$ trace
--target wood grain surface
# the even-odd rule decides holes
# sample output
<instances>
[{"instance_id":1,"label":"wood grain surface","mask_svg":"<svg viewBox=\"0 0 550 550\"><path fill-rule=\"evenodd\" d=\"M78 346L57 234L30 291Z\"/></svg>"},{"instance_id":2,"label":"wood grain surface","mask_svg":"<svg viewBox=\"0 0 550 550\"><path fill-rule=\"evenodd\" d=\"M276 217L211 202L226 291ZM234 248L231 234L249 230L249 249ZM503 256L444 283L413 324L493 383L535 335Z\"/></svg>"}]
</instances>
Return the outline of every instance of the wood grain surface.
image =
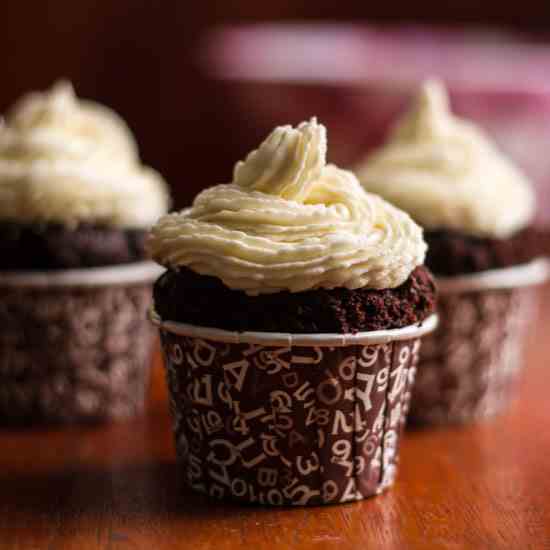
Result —
<instances>
[{"instance_id":1,"label":"wood grain surface","mask_svg":"<svg viewBox=\"0 0 550 550\"><path fill-rule=\"evenodd\" d=\"M50 550L211 549L341 549L550 549L550 402L548 398L550 339L550 287L544 290L540 323L533 326L528 353L528 366L518 402L507 415L476 427L407 432L402 449L401 466L396 486L384 495L360 503L318 508L278 509L241 506L213 501L186 491L175 461L162 370L159 359L155 364L152 397L148 415L143 419L107 427L63 430L0 431L0 549Z\"/></svg>"}]
</instances>

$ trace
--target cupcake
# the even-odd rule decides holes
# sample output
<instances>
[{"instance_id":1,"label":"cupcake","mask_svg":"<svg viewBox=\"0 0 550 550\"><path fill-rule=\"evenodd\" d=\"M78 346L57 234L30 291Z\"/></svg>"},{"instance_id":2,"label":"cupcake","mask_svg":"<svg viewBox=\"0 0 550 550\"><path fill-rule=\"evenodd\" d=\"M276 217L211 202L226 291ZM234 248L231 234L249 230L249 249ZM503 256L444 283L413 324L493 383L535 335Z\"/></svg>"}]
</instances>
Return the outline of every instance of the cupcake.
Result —
<instances>
[{"instance_id":1,"label":"cupcake","mask_svg":"<svg viewBox=\"0 0 550 550\"><path fill-rule=\"evenodd\" d=\"M155 282L153 321L159 326L173 411L177 452L189 486L210 496L276 505L304 505L353 501L378 493L392 484L396 471L400 433L405 420L422 335L434 329L434 286L430 273L422 266L426 248L421 229L408 216L379 197L365 192L353 174L326 163L326 129L314 119L296 126L277 127L258 148L235 166L232 183L210 187L198 195L190 208L162 217L153 228L149 243L153 258L168 270Z\"/></svg>"},{"instance_id":2,"label":"cupcake","mask_svg":"<svg viewBox=\"0 0 550 550\"><path fill-rule=\"evenodd\" d=\"M540 247L538 232L532 224L535 211L535 195L530 183L517 167L500 153L480 128L452 114L443 84L430 80L422 88L411 110L397 123L385 145L367 157L357 170L358 177L366 190L377 194L409 213L416 222L424 227L428 249L426 264L436 276L440 293L439 305L440 321L438 330L426 340L411 407L410 421L421 423L465 422L490 416L505 408L514 394L520 369L525 330L532 315L534 300L533 288L547 278L547 264L538 258Z\"/></svg>"},{"instance_id":3,"label":"cupcake","mask_svg":"<svg viewBox=\"0 0 550 550\"><path fill-rule=\"evenodd\" d=\"M167 187L159 174L141 164L134 139L127 125L110 109L90 101L77 99L70 84L61 82L47 92L29 94L14 105L0 125L0 325L0 423L21 423L94 421L132 416L143 409L154 333L150 329L145 315L150 305L152 283L159 273L158 267L146 258L145 237L152 223L168 209Z\"/></svg>"}]
</instances>

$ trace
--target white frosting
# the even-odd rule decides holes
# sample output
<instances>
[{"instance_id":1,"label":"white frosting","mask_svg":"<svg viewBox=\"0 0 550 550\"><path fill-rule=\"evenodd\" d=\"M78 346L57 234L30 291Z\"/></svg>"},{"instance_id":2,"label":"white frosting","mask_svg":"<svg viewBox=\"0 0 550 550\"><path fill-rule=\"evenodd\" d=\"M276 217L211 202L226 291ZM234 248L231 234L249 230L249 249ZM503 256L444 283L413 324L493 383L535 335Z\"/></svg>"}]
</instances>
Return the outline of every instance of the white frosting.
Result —
<instances>
[{"instance_id":1,"label":"white frosting","mask_svg":"<svg viewBox=\"0 0 550 550\"><path fill-rule=\"evenodd\" d=\"M467 121L459 119L450 112L448 97L443 85L431 80L424 85L413 108L396 126L387 144L371 155L357 169L358 177L366 190L379 194L408 213L423 227L433 229L442 228L455 230L472 235L504 238L527 226L534 216L535 196L529 181L512 163L499 152L482 130Z\"/></svg>"},{"instance_id":2,"label":"white frosting","mask_svg":"<svg viewBox=\"0 0 550 550\"><path fill-rule=\"evenodd\" d=\"M286 290L296 292L317 288L393 288L403 283L415 267L423 262L426 249L421 230L407 215L378 197L365 192L353 174L326 163L326 129L314 119L293 129L289 126L276 128L260 147L235 167L233 183L220 185L207 189L197 196L191 208L162 217L153 229L149 244L154 259L166 267L185 266L200 274L216 276L230 288L242 290L252 295Z\"/></svg>"},{"instance_id":3,"label":"white frosting","mask_svg":"<svg viewBox=\"0 0 550 550\"><path fill-rule=\"evenodd\" d=\"M235 165L233 182L241 187L276 195L289 200L300 201L307 197L326 163L327 144L326 129L314 119L308 123L303 123L295 130L289 125L276 128L261 145L258 149L251 152L244 161L240 161Z\"/></svg>"},{"instance_id":4,"label":"white frosting","mask_svg":"<svg viewBox=\"0 0 550 550\"><path fill-rule=\"evenodd\" d=\"M77 99L70 84L62 82L55 85L50 92L29 94L16 103L7 115L5 124L0 124L0 218L26 223L41 222L53 222L72 225L82 221L129 227L148 227L167 211L169 203L167 188L161 176L151 169L141 165L135 141L128 127L121 118L109 109L93 102Z\"/></svg>"}]
</instances>

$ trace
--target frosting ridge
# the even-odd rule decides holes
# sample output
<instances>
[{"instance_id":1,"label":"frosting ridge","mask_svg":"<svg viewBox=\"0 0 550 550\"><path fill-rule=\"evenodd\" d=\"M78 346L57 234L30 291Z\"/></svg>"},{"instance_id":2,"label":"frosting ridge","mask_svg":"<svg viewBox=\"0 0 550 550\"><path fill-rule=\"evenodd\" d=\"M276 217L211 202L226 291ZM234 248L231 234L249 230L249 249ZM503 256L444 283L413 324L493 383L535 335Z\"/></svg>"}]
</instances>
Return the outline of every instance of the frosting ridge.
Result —
<instances>
[{"instance_id":1,"label":"frosting ridge","mask_svg":"<svg viewBox=\"0 0 550 550\"><path fill-rule=\"evenodd\" d=\"M326 165L326 129L313 119L294 128L287 126L276 128L258 149L235 166L233 182L208 188L198 195L189 209L163 216L152 229L149 245L153 258L166 267L177 268L183 265L200 274L218 277L226 286L253 294L287 291L296 292L317 288L347 287L393 288L403 283L415 267L423 262L426 249L421 230L408 216L379 197L365 192L354 175L333 165Z\"/></svg>"},{"instance_id":2,"label":"frosting ridge","mask_svg":"<svg viewBox=\"0 0 550 550\"><path fill-rule=\"evenodd\" d=\"M425 228L436 229L442 228L455 230L476 236L505 238L527 226L534 216L535 197L529 181L514 164L502 154L479 127L452 114L446 89L437 81L428 81L423 86L412 108L395 126L386 144L366 158L356 171L365 189L378 194L406 211Z\"/></svg>"},{"instance_id":3,"label":"frosting ridge","mask_svg":"<svg viewBox=\"0 0 550 550\"><path fill-rule=\"evenodd\" d=\"M71 85L66 82L58 82L50 91L30 93L17 102L7 114L5 123L0 125L0 219L29 223L49 222L73 225L83 221L117 226L147 227L168 210L169 200L166 184L157 172L141 164L136 143L128 126L116 113L106 107L91 101L77 99Z\"/></svg>"}]
</instances>

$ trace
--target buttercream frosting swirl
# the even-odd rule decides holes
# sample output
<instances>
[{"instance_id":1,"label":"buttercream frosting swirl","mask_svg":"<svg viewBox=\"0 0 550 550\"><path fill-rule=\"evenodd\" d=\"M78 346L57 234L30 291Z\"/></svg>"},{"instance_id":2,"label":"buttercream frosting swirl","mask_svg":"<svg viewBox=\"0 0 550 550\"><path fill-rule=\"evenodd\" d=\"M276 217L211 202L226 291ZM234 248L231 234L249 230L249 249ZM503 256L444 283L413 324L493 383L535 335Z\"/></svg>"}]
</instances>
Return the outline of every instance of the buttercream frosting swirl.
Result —
<instances>
[{"instance_id":1,"label":"buttercream frosting swirl","mask_svg":"<svg viewBox=\"0 0 550 550\"><path fill-rule=\"evenodd\" d=\"M376 196L365 192L353 174L326 163L326 129L314 119L295 128L285 126L276 128L260 147L235 166L233 183L214 186L200 193L189 209L163 216L153 228L149 243L153 258L166 267L175 268L185 266L200 274L218 277L229 288L241 290L252 295L286 290L296 292L319 288L393 288L403 283L415 267L423 262L426 249L421 230L408 215Z\"/></svg>"},{"instance_id":2,"label":"buttercream frosting swirl","mask_svg":"<svg viewBox=\"0 0 550 550\"><path fill-rule=\"evenodd\" d=\"M168 210L169 200L166 184L157 172L141 164L136 144L131 132L123 120L110 109L91 101L77 99L70 83L59 82L48 92L27 94L7 113L5 123L0 123L0 219L26 223L49 222L70 225L86 222L128 227L148 227Z\"/></svg>"},{"instance_id":3,"label":"buttercream frosting swirl","mask_svg":"<svg viewBox=\"0 0 550 550\"><path fill-rule=\"evenodd\" d=\"M397 123L386 144L366 158L356 172L366 190L379 194L408 213L425 228L454 230L476 236L503 238L510 236L530 223L534 215L535 197L530 183L517 167L502 154L480 128L469 122L454 116L450 109L448 96L443 85L437 81L428 81L423 86L411 110Z\"/></svg>"}]
</instances>

